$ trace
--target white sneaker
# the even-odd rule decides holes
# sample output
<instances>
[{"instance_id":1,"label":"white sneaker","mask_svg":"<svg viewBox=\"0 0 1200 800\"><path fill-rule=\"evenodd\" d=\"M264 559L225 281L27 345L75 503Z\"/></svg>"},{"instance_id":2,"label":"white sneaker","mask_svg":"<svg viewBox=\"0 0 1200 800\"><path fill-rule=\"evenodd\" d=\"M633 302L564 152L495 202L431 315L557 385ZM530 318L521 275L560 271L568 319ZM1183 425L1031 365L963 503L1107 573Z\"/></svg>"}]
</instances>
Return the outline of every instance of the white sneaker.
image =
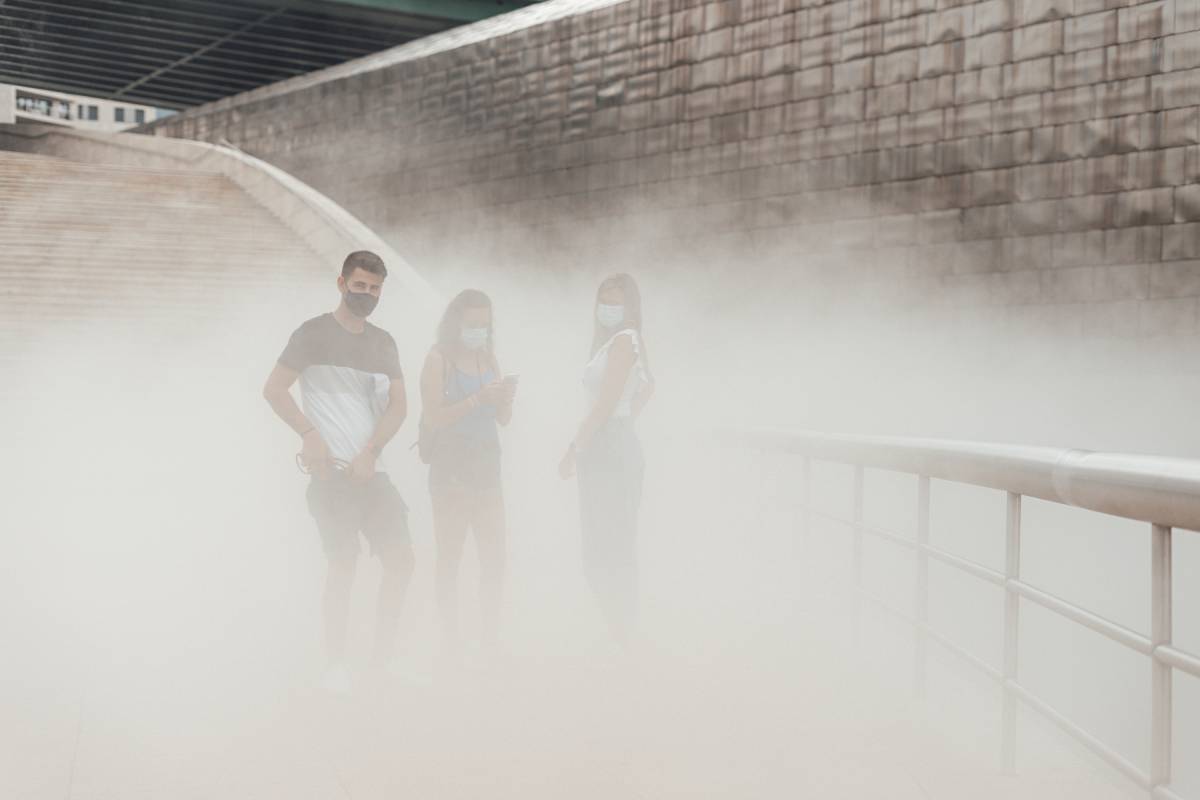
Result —
<instances>
[{"instance_id":1,"label":"white sneaker","mask_svg":"<svg viewBox=\"0 0 1200 800\"><path fill-rule=\"evenodd\" d=\"M326 669L321 681L320 685L323 690L335 695L344 696L350 694L351 684L349 672L343 662L332 662Z\"/></svg>"}]
</instances>

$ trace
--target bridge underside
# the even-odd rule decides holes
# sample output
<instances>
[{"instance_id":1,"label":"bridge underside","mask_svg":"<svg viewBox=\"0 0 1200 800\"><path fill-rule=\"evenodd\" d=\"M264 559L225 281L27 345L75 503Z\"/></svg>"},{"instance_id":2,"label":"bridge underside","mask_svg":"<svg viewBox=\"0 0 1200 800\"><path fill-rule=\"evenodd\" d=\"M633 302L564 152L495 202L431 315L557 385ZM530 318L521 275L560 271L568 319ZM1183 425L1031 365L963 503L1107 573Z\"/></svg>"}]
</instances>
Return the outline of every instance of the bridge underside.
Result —
<instances>
[{"instance_id":1,"label":"bridge underside","mask_svg":"<svg viewBox=\"0 0 1200 800\"><path fill-rule=\"evenodd\" d=\"M4 82L177 109L197 105L360 57L460 25L527 5L535 0L204 0L8 0L0 5L0 82Z\"/></svg>"}]
</instances>

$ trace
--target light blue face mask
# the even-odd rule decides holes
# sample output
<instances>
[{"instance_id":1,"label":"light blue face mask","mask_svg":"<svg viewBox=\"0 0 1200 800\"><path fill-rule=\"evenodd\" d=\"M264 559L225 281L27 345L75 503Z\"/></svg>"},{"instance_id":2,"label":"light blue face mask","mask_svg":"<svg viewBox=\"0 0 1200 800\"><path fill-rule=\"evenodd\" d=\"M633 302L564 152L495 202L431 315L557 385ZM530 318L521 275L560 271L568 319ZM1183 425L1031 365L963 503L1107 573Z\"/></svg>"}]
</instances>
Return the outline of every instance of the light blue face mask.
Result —
<instances>
[{"instance_id":1,"label":"light blue face mask","mask_svg":"<svg viewBox=\"0 0 1200 800\"><path fill-rule=\"evenodd\" d=\"M625 310L623 305L610 305L601 303L597 305L596 314L596 318L599 324L606 328L611 328L616 326L625 320Z\"/></svg>"},{"instance_id":2,"label":"light blue face mask","mask_svg":"<svg viewBox=\"0 0 1200 800\"><path fill-rule=\"evenodd\" d=\"M460 338L462 344L469 350L478 350L482 348L487 344L488 338L488 329L485 327L481 328L462 328Z\"/></svg>"}]
</instances>

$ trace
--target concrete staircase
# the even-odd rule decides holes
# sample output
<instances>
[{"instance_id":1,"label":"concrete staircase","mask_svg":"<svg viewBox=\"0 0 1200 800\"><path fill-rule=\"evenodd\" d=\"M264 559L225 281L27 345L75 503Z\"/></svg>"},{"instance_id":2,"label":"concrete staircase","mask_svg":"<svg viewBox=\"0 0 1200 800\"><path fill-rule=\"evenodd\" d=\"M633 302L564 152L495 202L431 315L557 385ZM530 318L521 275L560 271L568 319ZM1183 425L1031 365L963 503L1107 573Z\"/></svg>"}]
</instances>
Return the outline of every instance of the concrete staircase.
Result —
<instances>
[{"instance_id":1,"label":"concrete staircase","mask_svg":"<svg viewBox=\"0 0 1200 800\"><path fill-rule=\"evenodd\" d=\"M0 151L0 354L12 355L13 344L54 328L113 330L114 326L152 333L219 321L231 299L244 298L248 292L280 290L283 297L299 283L332 272L298 236L231 181L217 173L83 163L45 155Z\"/></svg>"}]
</instances>

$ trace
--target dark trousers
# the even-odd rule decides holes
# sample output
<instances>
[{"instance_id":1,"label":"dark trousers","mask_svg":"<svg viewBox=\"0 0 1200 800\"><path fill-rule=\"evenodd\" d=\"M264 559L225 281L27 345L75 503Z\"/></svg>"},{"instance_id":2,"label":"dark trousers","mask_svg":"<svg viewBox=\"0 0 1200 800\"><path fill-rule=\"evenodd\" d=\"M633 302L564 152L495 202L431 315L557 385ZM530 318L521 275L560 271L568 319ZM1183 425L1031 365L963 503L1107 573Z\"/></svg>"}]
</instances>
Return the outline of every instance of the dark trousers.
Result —
<instances>
[{"instance_id":1,"label":"dark trousers","mask_svg":"<svg viewBox=\"0 0 1200 800\"><path fill-rule=\"evenodd\" d=\"M360 482L339 474L325 479L313 478L307 490L307 502L318 528L327 560L327 571L323 605L326 647L330 658L339 659L344 655L352 585L359 551L359 532L366 538L372 553L381 559L384 573L377 604L376 635L376 658L385 660L393 649L400 612L414 564L414 560L407 522L407 506L385 473L376 473L371 479Z\"/></svg>"},{"instance_id":2,"label":"dark trousers","mask_svg":"<svg viewBox=\"0 0 1200 800\"><path fill-rule=\"evenodd\" d=\"M580 499L583 568L588 583L616 639L624 644L634 629L638 602L638 582L636 556L637 515L640 504L644 469L643 453L630 420L609 420L577 458L577 470Z\"/></svg>"}]
</instances>

